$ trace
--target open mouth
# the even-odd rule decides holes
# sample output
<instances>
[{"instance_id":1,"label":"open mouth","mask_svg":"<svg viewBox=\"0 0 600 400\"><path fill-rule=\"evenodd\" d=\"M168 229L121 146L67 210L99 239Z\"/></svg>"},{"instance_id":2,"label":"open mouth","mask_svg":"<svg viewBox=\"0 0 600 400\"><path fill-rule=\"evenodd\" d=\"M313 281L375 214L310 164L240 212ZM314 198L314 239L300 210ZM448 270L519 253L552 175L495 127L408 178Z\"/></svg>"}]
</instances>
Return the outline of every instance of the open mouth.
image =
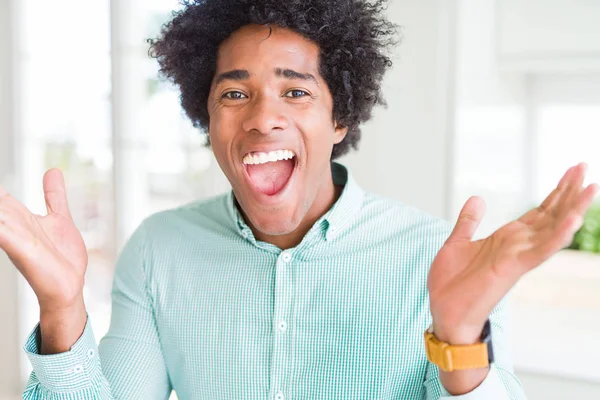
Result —
<instances>
[{"instance_id":1,"label":"open mouth","mask_svg":"<svg viewBox=\"0 0 600 400\"><path fill-rule=\"evenodd\" d=\"M296 155L290 150L277 150L266 152L254 152L246 154L243 158L243 163L250 181L256 190L265 195L270 196L274 196L282 191L286 186L293 174L296 164Z\"/></svg>"}]
</instances>

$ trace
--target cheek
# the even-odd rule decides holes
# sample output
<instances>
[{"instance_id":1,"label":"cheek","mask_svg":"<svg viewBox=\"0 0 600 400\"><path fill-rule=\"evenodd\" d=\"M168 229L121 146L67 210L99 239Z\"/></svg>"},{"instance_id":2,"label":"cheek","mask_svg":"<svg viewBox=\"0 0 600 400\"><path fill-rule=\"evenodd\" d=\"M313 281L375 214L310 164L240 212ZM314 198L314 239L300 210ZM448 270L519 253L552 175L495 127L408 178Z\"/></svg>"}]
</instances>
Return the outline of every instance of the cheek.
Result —
<instances>
[{"instance_id":1,"label":"cheek","mask_svg":"<svg viewBox=\"0 0 600 400\"><path fill-rule=\"evenodd\" d=\"M330 114L325 111L318 110L318 112L314 112L304 117L306 118L301 122L302 126L302 132L304 133L305 139L314 150L322 150L326 152L330 150L337 138L335 130L335 126ZM319 149L314 149L316 146Z\"/></svg>"},{"instance_id":2,"label":"cheek","mask_svg":"<svg viewBox=\"0 0 600 400\"><path fill-rule=\"evenodd\" d=\"M212 116L210 120L209 127L209 135L211 147L216 159L218 160L221 166L225 160L226 162L227 144L229 140L227 137L226 131L223 126L220 119L216 116Z\"/></svg>"},{"instance_id":3,"label":"cheek","mask_svg":"<svg viewBox=\"0 0 600 400\"><path fill-rule=\"evenodd\" d=\"M231 141L237 131L236 121L235 116L222 110L218 110L211 113L209 127L209 136L213 145L219 144L223 145Z\"/></svg>"}]
</instances>

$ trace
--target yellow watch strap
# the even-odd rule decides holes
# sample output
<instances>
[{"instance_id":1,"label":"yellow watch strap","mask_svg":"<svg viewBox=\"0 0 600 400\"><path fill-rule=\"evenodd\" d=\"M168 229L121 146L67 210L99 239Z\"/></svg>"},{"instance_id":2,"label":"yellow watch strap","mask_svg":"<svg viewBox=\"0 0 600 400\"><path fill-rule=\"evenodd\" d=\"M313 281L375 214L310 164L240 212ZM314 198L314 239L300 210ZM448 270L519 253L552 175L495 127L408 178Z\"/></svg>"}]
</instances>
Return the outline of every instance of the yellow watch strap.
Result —
<instances>
[{"instance_id":1,"label":"yellow watch strap","mask_svg":"<svg viewBox=\"0 0 600 400\"><path fill-rule=\"evenodd\" d=\"M471 345L451 345L437 339L433 333L427 330L424 335L426 352L428 360L439 367L442 371L450 372L457 370L471 369L489 367L487 343L479 343Z\"/></svg>"}]
</instances>

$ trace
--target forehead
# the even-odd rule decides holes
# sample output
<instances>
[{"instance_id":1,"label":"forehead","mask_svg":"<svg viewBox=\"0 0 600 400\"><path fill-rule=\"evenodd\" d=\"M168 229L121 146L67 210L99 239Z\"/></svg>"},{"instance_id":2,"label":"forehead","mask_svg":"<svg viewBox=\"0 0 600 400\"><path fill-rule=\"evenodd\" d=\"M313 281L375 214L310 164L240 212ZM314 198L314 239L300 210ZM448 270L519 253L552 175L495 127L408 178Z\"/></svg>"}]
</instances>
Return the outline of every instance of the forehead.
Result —
<instances>
[{"instance_id":1,"label":"forehead","mask_svg":"<svg viewBox=\"0 0 600 400\"><path fill-rule=\"evenodd\" d=\"M316 75L318 73L319 49L317 45L295 32L275 26L270 27L262 25L248 25L239 29L221 44L218 55L217 64L217 71L223 71L237 69L247 69L250 73L255 74L262 71L269 72L276 68L291 68L300 72L311 72Z\"/></svg>"}]
</instances>

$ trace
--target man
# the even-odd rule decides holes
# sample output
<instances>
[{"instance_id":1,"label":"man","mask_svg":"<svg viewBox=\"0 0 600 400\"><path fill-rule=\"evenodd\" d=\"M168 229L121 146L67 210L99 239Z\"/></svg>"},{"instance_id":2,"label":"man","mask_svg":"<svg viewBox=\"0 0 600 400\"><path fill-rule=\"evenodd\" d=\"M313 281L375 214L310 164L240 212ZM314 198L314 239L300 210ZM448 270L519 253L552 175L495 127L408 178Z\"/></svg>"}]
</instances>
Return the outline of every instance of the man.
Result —
<instances>
[{"instance_id":1,"label":"man","mask_svg":"<svg viewBox=\"0 0 600 400\"><path fill-rule=\"evenodd\" d=\"M358 144L361 122L369 119L373 105L381 102L380 81L390 62L383 52L391 40L395 27L382 17L383 2L369 3L357 0L311 1L209 0L187 3L151 45L164 74L180 86L183 107L196 126L206 129L215 155L233 190L221 196L147 217L125 246L115 270L111 326L97 349L83 301L82 290L87 257L84 245L70 217L61 172L50 169L43 178L48 217L33 216L6 192L0 192L0 244L34 289L40 303L40 322L24 346L34 368L24 394L24 399L167 399L174 388L180 399L443 399L453 397L472 400L525 398L507 353L500 301L520 277L569 243L599 188L593 184L582 190L585 165L571 167L543 205L480 241L471 240L484 211L482 200L474 196L464 205L455 227L404 204L363 192L344 167L331 161Z\"/></svg>"}]
</instances>

